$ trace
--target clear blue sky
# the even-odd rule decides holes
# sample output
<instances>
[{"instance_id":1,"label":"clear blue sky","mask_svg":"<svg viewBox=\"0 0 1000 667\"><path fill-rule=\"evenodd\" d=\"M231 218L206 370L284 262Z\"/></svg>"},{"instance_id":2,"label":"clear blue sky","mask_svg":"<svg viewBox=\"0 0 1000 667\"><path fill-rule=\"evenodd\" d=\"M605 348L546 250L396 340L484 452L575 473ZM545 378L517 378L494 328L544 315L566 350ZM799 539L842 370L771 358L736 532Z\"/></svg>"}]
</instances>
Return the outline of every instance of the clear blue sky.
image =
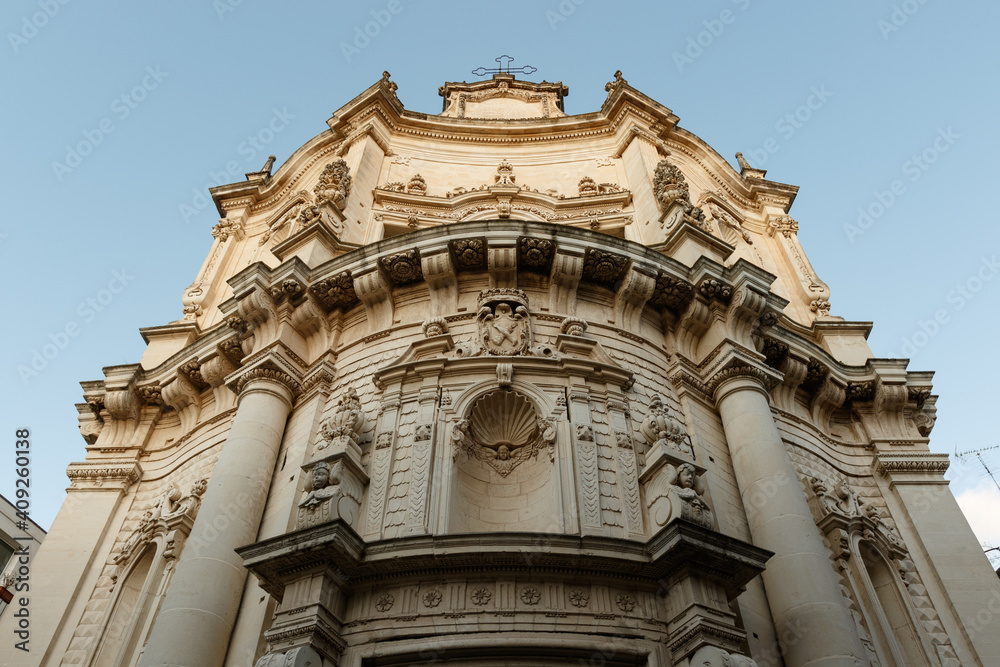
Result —
<instances>
[{"instance_id":1,"label":"clear blue sky","mask_svg":"<svg viewBox=\"0 0 1000 667\"><path fill-rule=\"evenodd\" d=\"M683 127L701 136L728 159L739 149L776 180L802 186L791 213L801 224L800 238L820 276L831 286L834 315L877 322L870 342L878 357L912 357L911 369L937 371L935 389L941 396L932 447L941 452L1000 444L996 431L997 309L1000 293L996 215L989 207L998 153L998 5L986 2L765 3L759 0L648 3L557 0L497 3L389 1L267 3L260 0L160 3L11 0L0 7L4 208L0 226L0 261L6 285L0 452L0 494L14 495L14 428L32 429L33 518L47 528L64 496L66 464L85 456L73 405L81 400L80 380L102 379L102 366L138 362L144 346L137 329L179 319L182 290L192 281L210 246L215 207L205 206L207 185L241 179L274 152L280 164L300 145L323 130L330 114L390 70L406 108L435 114L442 108L436 88L447 80L474 80L471 70L505 53L539 69L531 78L568 84L567 113L594 112L605 99L604 84L620 68L630 84L674 110ZM76 333L38 375L23 379L17 370L69 325ZM282 128L257 148L248 142L278 114ZM958 492L980 483L974 470L956 478ZM104 292L117 271L126 283L119 293ZM860 208L870 211L865 230L857 226ZM87 154L74 158L66 149L82 143ZM934 335L921 337L921 320Z\"/></svg>"}]
</instances>

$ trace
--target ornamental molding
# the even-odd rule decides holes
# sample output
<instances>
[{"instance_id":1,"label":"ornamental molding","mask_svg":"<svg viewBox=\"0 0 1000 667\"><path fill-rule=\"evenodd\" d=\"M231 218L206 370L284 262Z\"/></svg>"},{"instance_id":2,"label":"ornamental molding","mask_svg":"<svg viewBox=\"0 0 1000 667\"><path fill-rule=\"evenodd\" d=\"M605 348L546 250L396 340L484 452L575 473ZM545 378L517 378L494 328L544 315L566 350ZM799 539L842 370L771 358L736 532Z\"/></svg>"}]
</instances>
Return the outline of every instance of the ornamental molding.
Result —
<instances>
[{"instance_id":1,"label":"ornamental molding","mask_svg":"<svg viewBox=\"0 0 1000 667\"><path fill-rule=\"evenodd\" d=\"M913 452L911 453L879 453L873 458L872 467L876 472L884 477L891 477L893 473L921 473L942 474L947 471L950 465L950 455L930 452Z\"/></svg>"},{"instance_id":2,"label":"ornamental molding","mask_svg":"<svg viewBox=\"0 0 1000 667\"><path fill-rule=\"evenodd\" d=\"M71 487L96 489L106 486L111 489L124 491L141 478L143 471L138 462L133 460L107 460L105 461L94 461L74 462L69 464L66 473L71 482Z\"/></svg>"}]
</instances>

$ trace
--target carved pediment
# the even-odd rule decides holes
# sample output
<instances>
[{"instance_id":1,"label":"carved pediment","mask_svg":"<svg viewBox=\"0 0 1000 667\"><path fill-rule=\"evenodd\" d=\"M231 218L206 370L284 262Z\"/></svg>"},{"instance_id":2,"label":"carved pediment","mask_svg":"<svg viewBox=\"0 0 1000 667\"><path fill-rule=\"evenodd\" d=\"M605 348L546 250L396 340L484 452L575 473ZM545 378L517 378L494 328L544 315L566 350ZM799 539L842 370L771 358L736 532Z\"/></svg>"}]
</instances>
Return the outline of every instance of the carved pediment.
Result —
<instances>
[{"instance_id":1,"label":"carved pediment","mask_svg":"<svg viewBox=\"0 0 1000 667\"><path fill-rule=\"evenodd\" d=\"M448 83L438 91L444 99L444 109L441 116L459 118L503 120L562 117L566 115L562 108L562 97L568 93L568 88L560 83L535 83L516 80L513 76L500 74L489 80L467 83Z\"/></svg>"}]
</instances>

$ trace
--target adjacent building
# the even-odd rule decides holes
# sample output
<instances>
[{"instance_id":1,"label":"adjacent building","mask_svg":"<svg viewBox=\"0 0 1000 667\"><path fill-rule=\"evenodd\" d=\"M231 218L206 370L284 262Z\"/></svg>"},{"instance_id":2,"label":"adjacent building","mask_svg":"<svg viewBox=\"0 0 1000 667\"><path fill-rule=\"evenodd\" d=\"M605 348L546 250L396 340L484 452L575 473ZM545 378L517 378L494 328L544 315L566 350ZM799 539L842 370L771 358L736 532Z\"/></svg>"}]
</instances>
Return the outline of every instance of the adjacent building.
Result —
<instances>
[{"instance_id":1,"label":"adjacent building","mask_svg":"<svg viewBox=\"0 0 1000 667\"><path fill-rule=\"evenodd\" d=\"M0 663L14 665L247 667L434 664L465 665L836 666L1000 665L1000 585L943 478L949 459L927 447L936 416L931 373L908 370L907 360L874 358L865 340L872 325L831 315L830 290L812 269L789 213L798 188L772 181L737 154L739 170L680 124L677 115L615 75L600 110L567 116L563 83L532 83L504 73L473 83L446 83L438 116L406 110L388 73L330 117L327 127L276 168L273 158L242 182L211 189L221 217L201 270L183 294L181 320L140 330L148 345L139 363L104 368L105 379L83 383L81 462L69 465L69 494L35 560L31 654L0 645Z\"/></svg>"}]
</instances>

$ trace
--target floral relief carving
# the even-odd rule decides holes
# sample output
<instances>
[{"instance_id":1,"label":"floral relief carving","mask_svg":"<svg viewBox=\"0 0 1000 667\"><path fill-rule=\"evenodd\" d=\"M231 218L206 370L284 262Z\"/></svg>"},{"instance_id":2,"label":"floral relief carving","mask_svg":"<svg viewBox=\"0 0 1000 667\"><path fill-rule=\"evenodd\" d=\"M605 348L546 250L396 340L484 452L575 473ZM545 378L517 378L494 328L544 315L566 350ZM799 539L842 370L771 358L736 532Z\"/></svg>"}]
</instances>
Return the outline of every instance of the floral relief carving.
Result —
<instances>
[{"instance_id":1,"label":"floral relief carving","mask_svg":"<svg viewBox=\"0 0 1000 667\"><path fill-rule=\"evenodd\" d=\"M338 308L346 310L360 302L355 290L353 280L350 271L345 271L339 274L318 281L312 284L309 289L319 300L322 305L328 312Z\"/></svg>"},{"instance_id":2,"label":"floral relief carving","mask_svg":"<svg viewBox=\"0 0 1000 667\"><path fill-rule=\"evenodd\" d=\"M382 594L375 603L375 608L380 612L386 612L391 609L394 604L394 596L390 594Z\"/></svg>"},{"instance_id":3,"label":"floral relief carving","mask_svg":"<svg viewBox=\"0 0 1000 667\"><path fill-rule=\"evenodd\" d=\"M332 202L338 209L343 209L350 193L352 181L347 163L342 159L337 159L326 166L320 175L319 180L314 189L317 204L327 201Z\"/></svg>"},{"instance_id":4,"label":"floral relief carving","mask_svg":"<svg viewBox=\"0 0 1000 667\"><path fill-rule=\"evenodd\" d=\"M349 387L338 401L332 415L323 422L320 429L320 434L323 440L315 449L322 450L333 444L337 444L345 446L349 443L357 447L365 422L365 415L358 395L354 387Z\"/></svg>"},{"instance_id":5,"label":"floral relief carving","mask_svg":"<svg viewBox=\"0 0 1000 667\"><path fill-rule=\"evenodd\" d=\"M616 604L621 611L630 612L635 608L635 599L629 594L624 593L616 595Z\"/></svg>"},{"instance_id":6,"label":"floral relief carving","mask_svg":"<svg viewBox=\"0 0 1000 667\"><path fill-rule=\"evenodd\" d=\"M423 605L428 608L434 608L440 605L443 596L439 589L434 589L427 591L423 594L422 599Z\"/></svg>"},{"instance_id":7,"label":"floral relief carving","mask_svg":"<svg viewBox=\"0 0 1000 667\"><path fill-rule=\"evenodd\" d=\"M584 591L579 589L575 589L569 593L569 600L573 606L580 608L588 606L590 597L589 594Z\"/></svg>"},{"instance_id":8,"label":"floral relief carving","mask_svg":"<svg viewBox=\"0 0 1000 667\"><path fill-rule=\"evenodd\" d=\"M470 596L471 601L478 606L483 606L489 603L492 599L492 592L484 587L478 587L473 590Z\"/></svg>"},{"instance_id":9,"label":"floral relief carving","mask_svg":"<svg viewBox=\"0 0 1000 667\"><path fill-rule=\"evenodd\" d=\"M522 237L518 239L518 264L519 268L525 268L543 270L547 269L551 263L554 253L555 245L551 240Z\"/></svg>"},{"instance_id":10,"label":"floral relief carving","mask_svg":"<svg viewBox=\"0 0 1000 667\"><path fill-rule=\"evenodd\" d=\"M480 269L486 267L486 243L484 239L462 239L449 242L449 248L455 261L456 270L467 270Z\"/></svg>"},{"instance_id":11,"label":"floral relief carving","mask_svg":"<svg viewBox=\"0 0 1000 667\"><path fill-rule=\"evenodd\" d=\"M416 248L406 251L389 255L380 259L380 264L385 271L390 281L396 285L403 285L423 280L419 252Z\"/></svg>"},{"instance_id":12,"label":"floral relief carving","mask_svg":"<svg viewBox=\"0 0 1000 667\"><path fill-rule=\"evenodd\" d=\"M583 277L591 281L610 286L616 285L623 277L628 268L629 262L627 257L590 247L586 250L584 260Z\"/></svg>"},{"instance_id":13,"label":"floral relief carving","mask_svg":"<svg viewBox=\"0 0 1000 667\"><path fill-rule=\"evenodd\" d=\"M527 587L522 589L520 596L522 602L529 605L535 605L541 600L541 595L537 588L533 587Z\"/></svg>"},{"instance_id":14,"label":"floral relief carving","mask_svg":"<svg viewBox=\"0 0 1000 667\"><path fill-rule=\"evenodd\" d=\"M682 422L674 417L668 407L659 395L655 395L651 398L647 416L640 425L640 430L650 447L660 445L687 459L693 459L694 455L691 438Z\"/></svg>"}]
</instances>

